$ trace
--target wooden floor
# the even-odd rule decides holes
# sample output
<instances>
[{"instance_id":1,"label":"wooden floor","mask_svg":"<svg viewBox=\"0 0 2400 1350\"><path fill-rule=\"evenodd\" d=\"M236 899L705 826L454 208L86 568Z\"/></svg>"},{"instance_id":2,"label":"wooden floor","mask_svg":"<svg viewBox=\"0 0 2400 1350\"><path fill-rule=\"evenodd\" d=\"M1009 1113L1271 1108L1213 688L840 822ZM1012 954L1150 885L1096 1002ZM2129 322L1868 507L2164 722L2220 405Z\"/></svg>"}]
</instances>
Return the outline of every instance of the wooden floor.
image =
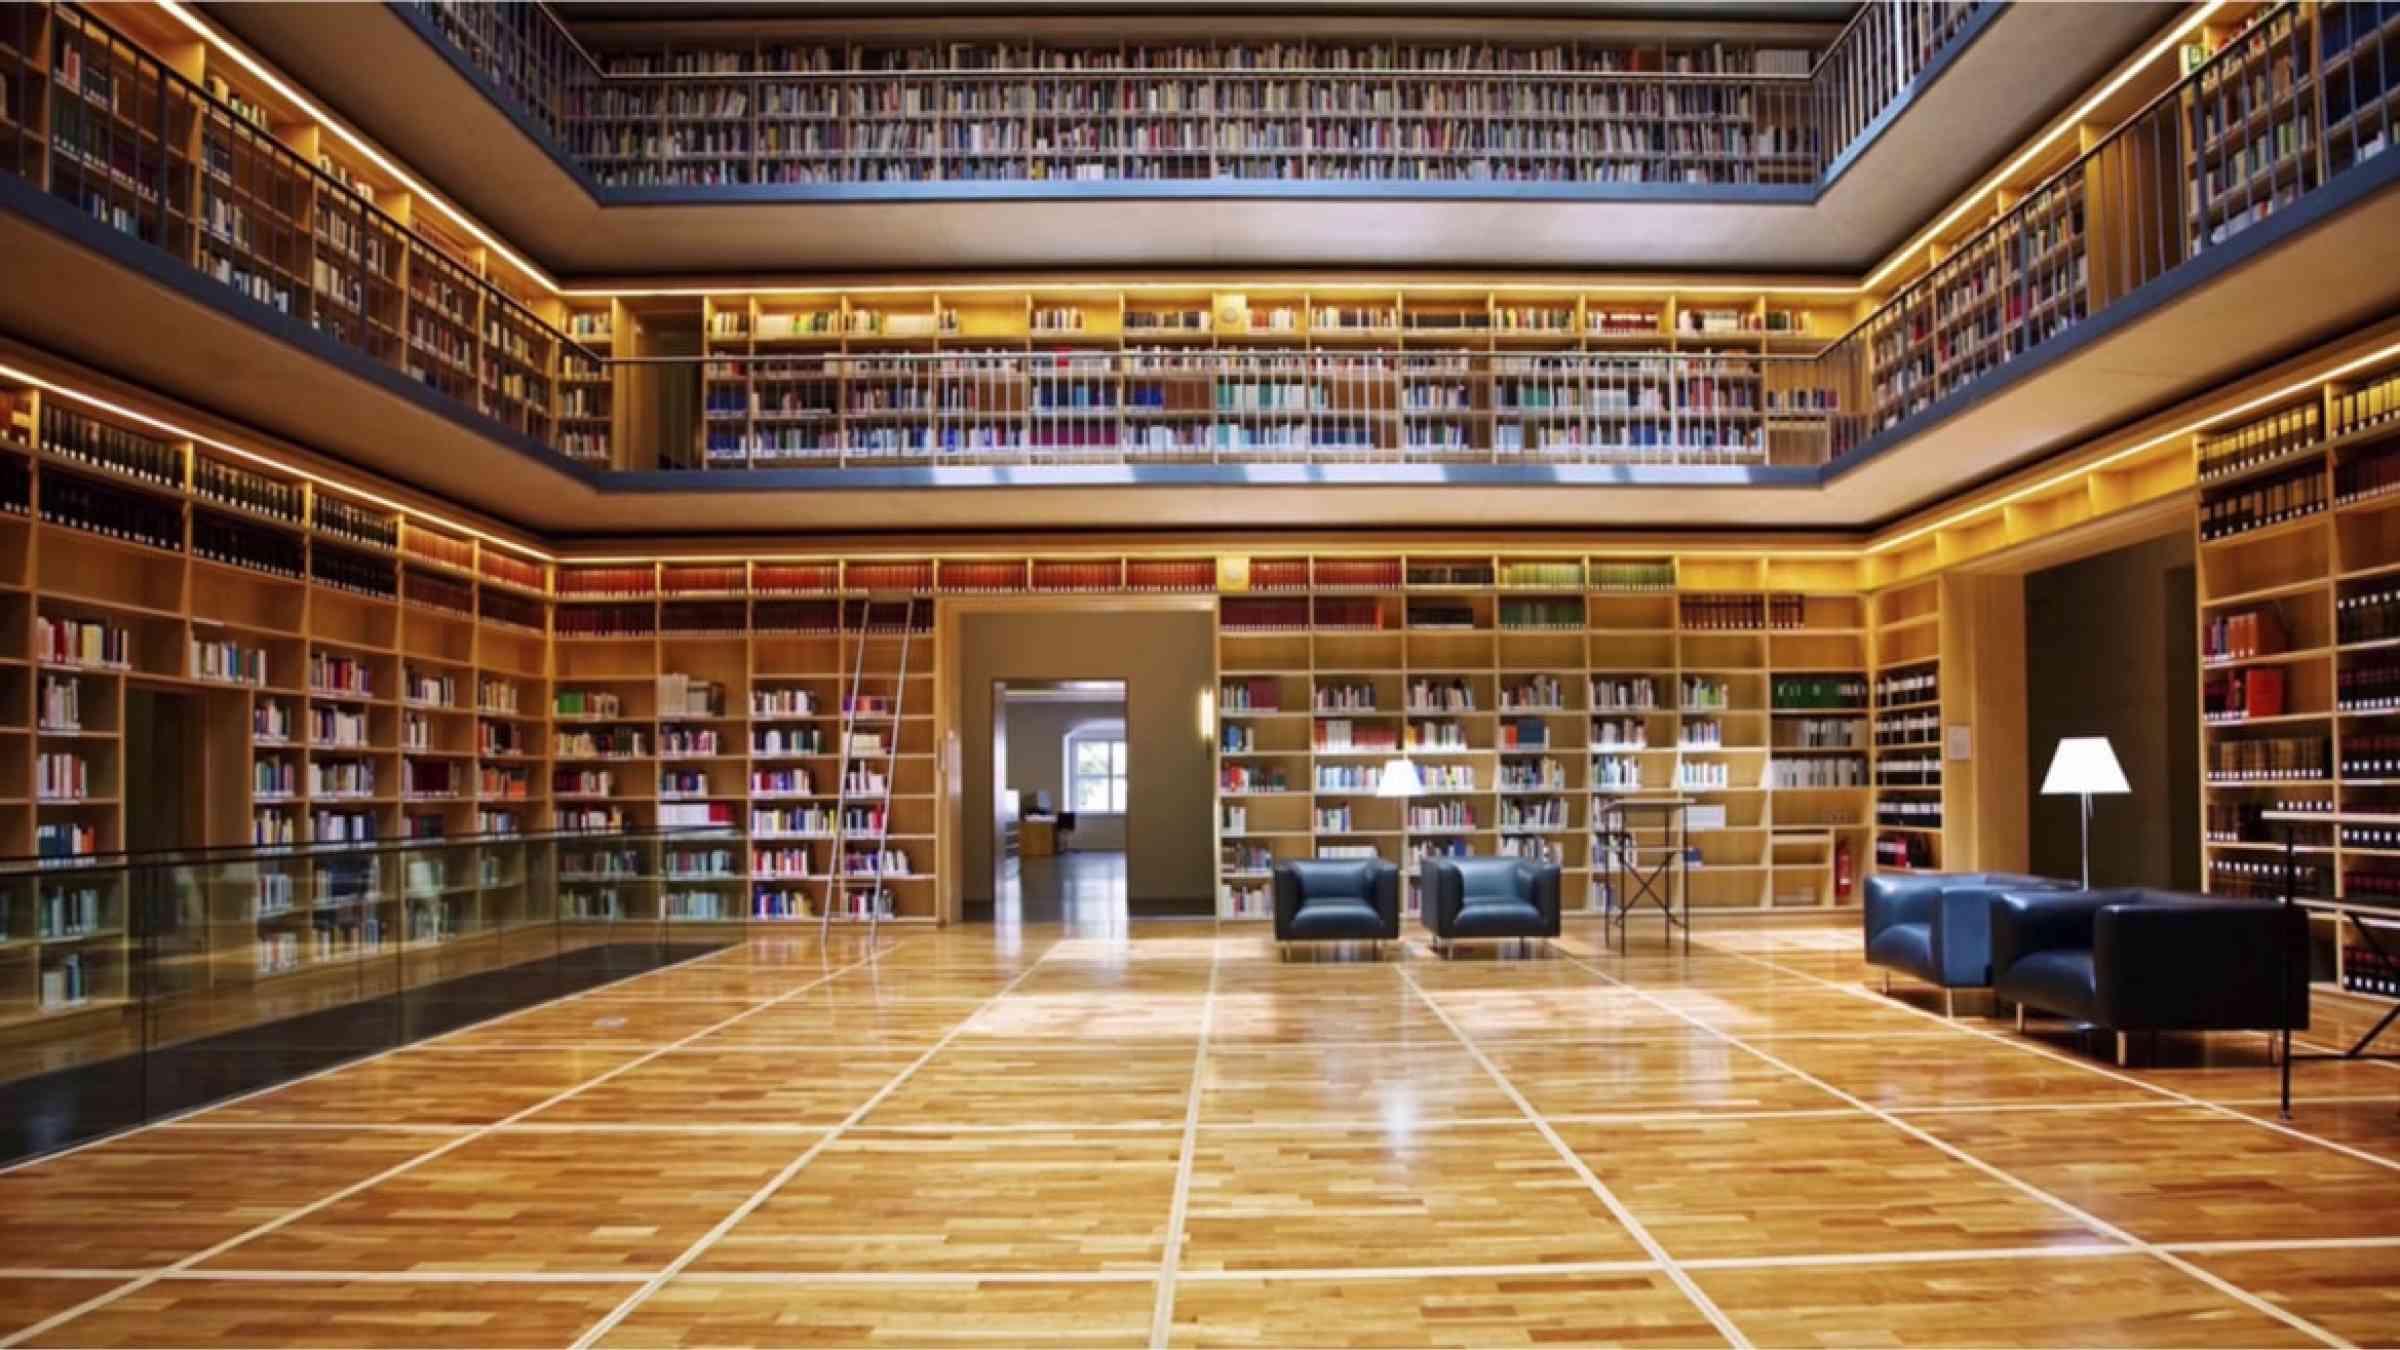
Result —
<instances>
[{"instance_id":1,"label":"wooden floor","mask_svg":"<svg viewBox=\"0 0 2400 1350\"><path fill-rule=\"evenodd\" d=\"M1278 962L1261 928L1140 922L1123 929L987 928L761 941L0 1174L0 1346L1426 1345L2388 1345L2400 1340L2400 1072L2382 1064L2307 1065L2297 1122L2279 1124L2263 1036L2170 1038L2147 1065L2119 1071L2064 1034L1934 1015L1925 996L1882 997L1849 927L1707 934L1687 958L1643 938L1621 956L1578 928L1545 960L1440 959L1416 944L1383 963Z\"/></svg>"}]
</instances>

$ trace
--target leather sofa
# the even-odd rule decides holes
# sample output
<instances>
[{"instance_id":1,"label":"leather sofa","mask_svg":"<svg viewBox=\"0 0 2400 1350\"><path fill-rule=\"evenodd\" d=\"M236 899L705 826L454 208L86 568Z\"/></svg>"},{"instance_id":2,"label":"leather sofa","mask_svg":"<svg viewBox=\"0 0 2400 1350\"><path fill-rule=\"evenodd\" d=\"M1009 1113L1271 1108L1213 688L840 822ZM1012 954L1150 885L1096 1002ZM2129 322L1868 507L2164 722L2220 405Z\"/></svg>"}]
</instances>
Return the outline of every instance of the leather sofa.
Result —
<instances>
[{"instance_id":1,"label":"leather sofa","mask_svg":"<svg viewBox=\"0 0 2400 1350\"><path fill-rule=\"evenodd\" d=\"M1554 863L1505 858L1427 859L1422 865L1421 921L1439 942L1467 939L1541 939L1561 936L1561 867Z\"/></svg>"},{"instance_id":2,"label":"leather sofa","mask_svg":"<svg viewBox=\"0 0 2400 1350\"><path fill-rule=\"evenodd\" d=\"M1275 940L1280 941L1396 941L1400 933L1399 871L1394 864L1380 859L1352 860L1313 859L1279 862L1273 870Z\"/></svg>"},{"instance_id":3,"label":"leather sofa","mask_svg":"<svg viewBox=\"0 0 2400 1350\"><path fill-rule=\"evenodd\" d=\"M2117 1058L2124 1061L2127 1032L2177 1030L2274 1030L2309 1026L2307 919L2304 912L2273 901L2237 900L2145 889L1999 892L1991 901L1993 988L1998 995L2018 1004L2020 1028L2028 1007L2117 1033Z\"/></svg>"},{"instance_id":4,"label":"leather sofa","mask_svg":"<svg viewBox=\"0 0 2400 1350\"><path fill-rule=\"evenodd\" d=\"M1956 989L1984 989L1991 984L1990 910L1992 901L2001 889L2043 890L2072 889L2075 883L2027 875L2000 873L1879 872L1866 881L1862 911L1866 960L1870 964L1941 988L1946 1013L1952 1010Z\"/></svg>"}]
</instances>

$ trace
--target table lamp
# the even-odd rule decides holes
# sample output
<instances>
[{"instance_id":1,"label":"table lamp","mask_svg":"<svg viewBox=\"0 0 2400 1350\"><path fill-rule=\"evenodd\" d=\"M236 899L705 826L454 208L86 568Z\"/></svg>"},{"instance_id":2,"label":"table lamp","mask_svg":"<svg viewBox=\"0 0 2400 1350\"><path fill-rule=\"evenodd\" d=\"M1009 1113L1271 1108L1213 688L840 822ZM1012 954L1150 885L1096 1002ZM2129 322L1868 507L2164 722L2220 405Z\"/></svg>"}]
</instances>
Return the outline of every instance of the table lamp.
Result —
<instances>
[{"instance_id":1,"label":"table lamp","mask_svg":"<svg viewBox=\"0 0 2400 1350\"><path fill-rule=\"evenodd\" d=\"M2065 795L2081 797L2082 843L2082 888L2090 890L2089 835L2092 796L2129 794L2131 789L2106 737L2068 737L2060 739L2041 789L2042 795Z\"/></svg>"},{"instance_id":2,"label":"table lamp","mask_svg":"<svg viewBox=\"0 0 2400 1350\"><path fill-rule=\"evenodd\" d=\"M1381 769L1376 791L1377 797L1413 797L1425 791L1421 774L1411 760L1403 757L1387 759Z\"/></svg>"}]
</instances>

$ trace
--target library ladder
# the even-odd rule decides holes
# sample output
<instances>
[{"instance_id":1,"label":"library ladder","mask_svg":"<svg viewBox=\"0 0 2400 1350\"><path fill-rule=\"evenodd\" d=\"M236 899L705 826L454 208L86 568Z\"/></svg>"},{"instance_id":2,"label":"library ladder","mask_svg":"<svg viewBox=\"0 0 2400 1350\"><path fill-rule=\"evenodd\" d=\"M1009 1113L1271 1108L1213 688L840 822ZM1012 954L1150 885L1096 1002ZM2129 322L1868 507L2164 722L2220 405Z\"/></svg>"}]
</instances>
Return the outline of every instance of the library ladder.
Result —
<instances>
[{"instance_id":1,"label":"library ladder","mask_svg":"<svg viewBox=\"0 0 2400 1350\"><path fill-rule=\"evenodd\" d=\"M865 887L865 911L872 943L886 898L885 882L896 758L902 730L913 635L914 599L904 596L897 602L901 610L899 653L888 712L866 715L866 720L883 723L882 773L872 789L853 776L876 756L858 754L855 729L865 710L866 655L875 630L876 602L870 598L861 604L858 645L842 705L839 725L842 741L832 873L825 906L820 916L821 941L838 904L846 910L854 887ZM873 843L867 873L854 876L849 865L852 800L871 802L873 829L861 832Z\"/></svg>"}]
</instances>

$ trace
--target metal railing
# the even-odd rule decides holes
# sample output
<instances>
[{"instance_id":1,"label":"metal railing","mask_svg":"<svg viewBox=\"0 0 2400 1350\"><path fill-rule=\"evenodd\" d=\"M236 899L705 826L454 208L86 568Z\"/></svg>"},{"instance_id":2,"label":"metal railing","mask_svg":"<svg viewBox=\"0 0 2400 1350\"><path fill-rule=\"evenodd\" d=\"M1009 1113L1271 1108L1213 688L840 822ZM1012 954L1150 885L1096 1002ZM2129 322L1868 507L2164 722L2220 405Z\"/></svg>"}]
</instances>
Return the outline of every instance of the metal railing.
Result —
<instances>
[{"instance_id":1,"label":"metal railing","mask_svg":"<svg viewBox=\"0 0 2400 1350\"><path fill-rule=\"evenodd\" d=\"M150 246L258 303L507 427L547 444L559 434L554 380L599 359L431 238L377 206L369 191L290 149L264 124L264 111L212 95L158 62L95 15L75 5L16 5L0 21L0 37L12 23L29 39L45 15L50 23L47 64L37 61L43 43L0 43L0 82L13 91L47 91L0 119L0 164L124 236Z\"/></svg>"},{"instance_id":2,"label":"metal railing","mask_svg":"<svg viewBox=\"0 0 2400 1350\"><path fill-rule=\"evenodd\" d=\"M813 906L823 904L827 882L754 878L750 840L736 829L654 829L602 834L566 832L25 859L0 865L0 1010L13 1032L0 1053L0 1160L45 1151L247 1092L713 950L771 929L806 944L804 955L852 945L847 934L820 948Z\"/></svg>"},{"instance_id":3,"label":"metal railing","mask_svg":"<svg viewBox=\"0 0 2400 1350\"><path fill-rule=\"evenodd\" d=\"M1749 352L1491 352L1373 345L1329 350L935 351L729 356L619 363L617 379L658 378L670 371L700 381L704 431L695 460L665 466L697 469L1180 463L1815 464L1823 461L1835 436L1834 392L1818 385L1815 357L1762 355L1759 335L1731 333Z\"/></svg>"},{"instance_id":4,"label":"metal railing","mask_svg":"<svg viewBox=\"0 0 2400 1350\"><path fill-rule=\"evenodd\" d=\"M2400 30L2371 5L2286 5L2265 11L2235 40L2015 203L1844 336L1805 355L1792 337L1496 328L1415 328L1412 310L1366 332L1125 333L1112 345L1035 329L1000 346L939 327L903 343L873 331L759 336L686 361L702 408L692 457L668 456L663 468L868 467L903 464L1470 462L1820 465L2047 348L2117 302L2375 159L2392 143ZM0 162L112 227L569 458L607 470L643 461L621 447L618 386L678 363L606 359L543 322L439 248L69 5L58 9L49 68L23 62L7 72L19 130L0 125ZM1917 29L1883 17L1929 51L1942 41L1930 7ZM37 6L12 6L0 19L24 29Z\"/></svg>"},{"instance_id":5,"label":"metal railing","mask_svg":"<svg viewBox=\"0 0 2400 1350\"><path fill-rule=\"evenodd\" d=\"M1817 129L1825 148L1820 174L1868 133L1871 127L1962 35L1980 5L1921 0L1869 0L1822 55L1810 76L1818 100Z\"/></svg>"},{"instance_id":6,"label":"metal railing","mask_svg":"<svg viewBox=\"0 0 2400 1350\"><path fill-rule=\"evenodd\" d=\"M2143 287L2204 256L2391 148L2400 100L2400 25L2371 4L2269 7L2211 57L2042 182L1839 339L1810 355L1500 351L1367 350L944 354L928 357L715 359L706 372L704 467L867 466L883 463L1359 462L1813 464L1843 455L1947 398L1997 378Z\"/></svg>"},{"instance_id":7,"label":"metal railing","mask_svg":"<svg viewBox=\"0 0 2400 1350\"><path fill-rule=\"evenodd\" d=\"M607 70L537 1L406 0L599 183L606 187L913 182L1271 181L1813 184L1965 31L1983 0L1894 0L1868 5L1806 71L1651 73L1624 69L1616 48L1582 45L1269 43L975 44L972 67L940 48L683 53L690 70ZM625 64L666 64L664 49Z\"/></svg>"},{"instance_id":8,"label":"metal railing","mask_svg":"<svg viewBox=\"0 0 2400 1350\"><path fill-rule=\"evenodd\" d=\"M2370 4L2302 5L2288 2L2260 12L2241 34L2035 188L1823 353L1829 383L1863 379L1865 414L1847 428L1867 436L1886 431L1942 399L1990 379L2150 283L2201 257L2390 148L2400 89L2400 28ZM1851 447L1837 434L1834 454Z\"/></svg>"}]
</instances>

